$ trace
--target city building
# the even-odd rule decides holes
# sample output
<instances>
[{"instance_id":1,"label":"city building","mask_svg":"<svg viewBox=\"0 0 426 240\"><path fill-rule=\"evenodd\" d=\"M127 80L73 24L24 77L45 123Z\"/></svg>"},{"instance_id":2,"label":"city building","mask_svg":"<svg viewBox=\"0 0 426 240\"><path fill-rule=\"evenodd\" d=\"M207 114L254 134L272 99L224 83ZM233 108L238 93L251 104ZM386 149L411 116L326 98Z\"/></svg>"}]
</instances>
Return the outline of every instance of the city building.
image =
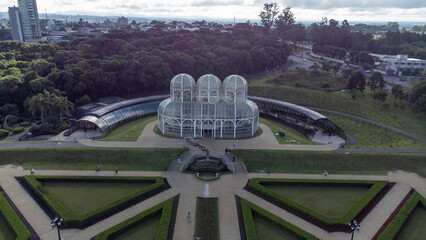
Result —
<instances>
[{"instance_id":1,"label":"city building","mask_svg":"<svg viewBox=\"0 0 426 240\"><path fill-rule=\"evenodd\" d=\"M41 32L38 13L36 0L18 0L19 11L21 20L23 34L24 36L24 41L32 40L37 39L41 37Z\"/></svg>"},{"instance_id":2,"label":"city building","mask_svg":"<svg viewBox=\"0 0 426 240\"><path fill-rule=\"evenodd\" d=\"M12 31L12 38L13 40L24 41L24 38L22 28L21 20L19 10L19 8L14 6L13 7L9 7L9 12L8 10L9 16L9 18Z\"/></svg>"},{"instance_id":3,"label":"city building","mask_svg":"<svg viewBox=\"0 0 426 240\"><path fill-rule=\"evenodd\" d=\"M170 97L161 102L158 108L158 127L161 132L166 135L182 137L239 138L253 136L256 132L258 128L259 110L255 103L247 99L247 83L245 79L238 75L232 75L227 77L222 83L216 76L209 74L201 76L196 83L194 79L188 74L179 74L172 78L170 85Z\"/></svg>"},{"instance_id":4,"label":"city building","mask_svg":"<svg viewBox=\"0 0 426 240\"><path fill-rule=\"evenodd\" d=\"M379 58L382 66L382 70L392 75L400 75L400 76L404 73L410 72L412 74L407 74L408 76L417 72L421 74L426 74L426 60L412 58L408 58L408 55L389 55L369 54Z\"/></svg>"},{"instance_id":5,"label":"city building","mask_svg":"<svg viewBox=\"0 0 426 240\"><path fill-rule=\"evenodd\" d=\"M18 0L18 7L9 7L9 18L11 23L13 40L26 41L33 41L41 37L41 32L36 0Z\"/></svg>"}]
</instances>

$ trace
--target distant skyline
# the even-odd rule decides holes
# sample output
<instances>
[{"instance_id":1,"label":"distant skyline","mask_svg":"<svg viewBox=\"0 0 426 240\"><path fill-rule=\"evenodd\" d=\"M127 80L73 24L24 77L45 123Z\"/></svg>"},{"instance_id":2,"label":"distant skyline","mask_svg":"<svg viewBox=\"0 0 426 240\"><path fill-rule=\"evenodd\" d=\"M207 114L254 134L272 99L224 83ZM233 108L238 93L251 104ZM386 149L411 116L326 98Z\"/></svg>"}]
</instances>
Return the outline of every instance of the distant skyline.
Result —
<instances>
[{"instance_id":1,"label":"distant skyline","mask_svg":"<svg viewBox=\"0 0 426 240\"><path fill-rule=\"evenodd\" d=\"M79 15L124 16L145 17L177 18L218 19L232 19L235 17L238 21L253 20L259 20L258 15L262 8L264 3L269 2L277 2L283 10L287 5L291 7L297 21L319 21L323 17L332 18L339 21L346 19L350 22L420 22L426 23L426 0L377 0L373 1L367 0L289 0L285 1L243 0L181 0L163 1L141 0L75 0L71 1L57 0L38 0L37 3L40 16L41 18L45 10L49 13L53 13ZM6 12L9 6L17 5L17 0L6 0L0 2L0 12Z\"/></svg>"}]
</instances>

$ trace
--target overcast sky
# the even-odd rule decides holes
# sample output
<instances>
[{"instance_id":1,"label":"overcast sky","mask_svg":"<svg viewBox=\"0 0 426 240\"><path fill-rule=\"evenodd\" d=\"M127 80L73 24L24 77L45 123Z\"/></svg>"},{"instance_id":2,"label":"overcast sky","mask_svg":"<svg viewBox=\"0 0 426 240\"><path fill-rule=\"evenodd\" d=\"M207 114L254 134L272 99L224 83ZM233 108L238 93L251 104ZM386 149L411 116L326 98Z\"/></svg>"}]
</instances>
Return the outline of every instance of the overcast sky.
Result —
<instances>
[{"instance_id":1,"label":"overcast sky","mask_svg":"<svg viewBox=\"0 0 426 240\"><path fill-rule=\"evenodd\" d=\"M250 19L259 19L258 15L262 8L265 2L277 2L283 8L288 5L291 6L294 13L298 21L304 21L308 20L319 21L323 17L332 18L341 21L345 19L349 21L373 21L386 22L390 21L407 22L422 22L426 23L426 0L281 0L277 1L253 0L65 0L37 0L39 13L44 13L45 9L50 13L76 14L112 16L122 15L127 16L150 17L164 17L169 18L176 17L199 18L216 18L231 19L235 17L239 21ZM8 6L17 5L17 0L2 0L0 3L0 11L7 11Z\"/></svg>"}]
</instances>

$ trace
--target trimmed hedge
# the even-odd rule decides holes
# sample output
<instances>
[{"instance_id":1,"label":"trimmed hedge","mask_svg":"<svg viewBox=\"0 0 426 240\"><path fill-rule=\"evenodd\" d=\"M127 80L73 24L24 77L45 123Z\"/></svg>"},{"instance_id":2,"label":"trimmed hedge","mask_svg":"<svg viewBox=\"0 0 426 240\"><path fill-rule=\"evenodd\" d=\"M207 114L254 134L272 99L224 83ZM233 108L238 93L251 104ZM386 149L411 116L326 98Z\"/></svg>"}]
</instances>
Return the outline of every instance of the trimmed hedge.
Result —
<instances>
[{"instance_id":1,"label":"trimmed hedge","mask_svg":"<svg viewBox=\"0 0 426 240\"><path fill-rule=\"evenodd\" d=\"M388 181L373 181L351 180L338 180L312 179L314 180L306 179L286 179L252 178L248 184L248 190L252 191L259 195L276 204L285 206L294 212L299 213L301 217L305 218L307 220L311 220L315 223L319 223L322 227L335 228L341 231L351 231L348 227L348 222L357 217L361 213L363 209L367 207L380 192L388 185ZM372 185L368 191L364 195L358 203L353 206L342 218L336 218L325 216L285 197L280 195L269 189L261 185L261 183L281 184L315 185L321 184L330 185L348 186L361 185Z\"/></svg>"},{"instance_id":2,"label":"trimmed hedge","mask_svg":"<svg viewBox=\"0 0 426 240\"><path fill-rule=\"evenodd\" d=\"M13 132L13 133L17 134L15 133L20 133L24 131L24 127L17 127L12 130Z\"/></svg>"},{"instance_id":3,"label":"trimmed hedge","mask_svg":"<svg viewBox=\"0 0 426 240\"><path fill-rule=\"evenodd\" d=\"M69 228L73 227L80 228L84 228L116 212L120 209L124 209L146 198L146 195L153 193L166 185L162 177L112 177L90 176L38 176L28 175L23 177L33 192L44 201L49 209L57 215L62 217L64 221L64 227ZM54 180L67 181L107 181L116 182L121 181L125 182L144 181L153 181L153 184L133 194L114 202L85 214L81 215L74 214L71 212L53 197L47 193L42 185L37 179L43 180L56 181Z\"/></svg>"},{"instance_id":4,"label":"trimmed hedge","mask_svg":"<svg viewBox=\"0 0 426 240\"><path fill-rule=\"evenodd\" d=\"M296 236L302 239L311 240L316 240L317 238L311 234L299 228L284 220L261 208L245 199L241 198L241 205L243 217L247 240L257 240L257 236L253 218L253 211L277 224L283 228L287 230Z\"/></svg>"},{"instance_id":5,"label":"trimmed hedge","mask_svg":"<svg viewBox=\"0 0 426 240\"><path fill-rule=\"evenodd\" d=\"M394 239L395 237L401 229L406 221L412 213L417 206L419 205L425 208L426 208L426 199L421 196L418 192L414 192L392 221L390 223L384 231L378 238L378 240L385 240Z\"/></svg>"},{"instance_id":6,"label":"trimmed hedge","mask_svg":"<svg viewBox=\"0 0 426 240\"><path fill-rule=\"evenodd\" d=\"M7 137L9 135L9 131L5 129L1 129L0 127L0 137Z\"/></svg>"},{"instance_id":7,"label":"trimmed hedge","mask_svg":"<svg viewBox=\"0 0 426 240\"><path fill-rule=\"evenodd\" d=\"M137 224L142 221L149 217L159 213L161 214L160 224L156 239L159 240L168 240L168 234L171 220L173 204L174 198L171 198L135 216L108 229L101 233L96 236L95 240L107 240L124 232L130 229Z\"/></svg>"},{"instance_id":8,"label":"trimmed hedge","mask_svg":"<svg viewBox=\"0 0 426 240\"><path fill-rule=\"evenodd\" d=\"M16 240L26 240L30 239L31 235L27 228L25 226L19 218L18 216L5 199L1 193L0 196L0 214L2 214L8 222L17 236Z\"/></svg>"}]
</instances>

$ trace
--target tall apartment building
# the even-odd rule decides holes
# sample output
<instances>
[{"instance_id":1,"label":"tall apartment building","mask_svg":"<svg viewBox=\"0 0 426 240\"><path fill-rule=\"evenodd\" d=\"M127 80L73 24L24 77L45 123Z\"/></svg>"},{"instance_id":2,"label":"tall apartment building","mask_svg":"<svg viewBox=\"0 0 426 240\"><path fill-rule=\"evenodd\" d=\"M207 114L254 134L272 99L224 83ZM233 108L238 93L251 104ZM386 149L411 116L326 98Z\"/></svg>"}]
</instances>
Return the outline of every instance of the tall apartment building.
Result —
<instances>
[{"instance_id":1,"label":"tall apartment building","mask_svg":"<svg viewBox=\"0 0 426 240\"><path fill-rule=\"evenodd\" d=\"M10 25L11 25L12 33L12 38L13 40L24 41L23 33L22 28L21 20L19 10L19 8L14 6L15 7L9 7L9 12L8 10Z\"/></svg>"},{"instance_id":2,"label":"tall apartment building","mask_svg":"<svg viewBox=\"0 0 426 240\"><path fill-rule=\"evenodd\" d=\"M41 37L41 32L38 13L36 0L18 0L18 8L14 7L9 7L9 18L11 23L13 39L21 41L29 41L37 39Z\"/></svg>"}]
</instances>

